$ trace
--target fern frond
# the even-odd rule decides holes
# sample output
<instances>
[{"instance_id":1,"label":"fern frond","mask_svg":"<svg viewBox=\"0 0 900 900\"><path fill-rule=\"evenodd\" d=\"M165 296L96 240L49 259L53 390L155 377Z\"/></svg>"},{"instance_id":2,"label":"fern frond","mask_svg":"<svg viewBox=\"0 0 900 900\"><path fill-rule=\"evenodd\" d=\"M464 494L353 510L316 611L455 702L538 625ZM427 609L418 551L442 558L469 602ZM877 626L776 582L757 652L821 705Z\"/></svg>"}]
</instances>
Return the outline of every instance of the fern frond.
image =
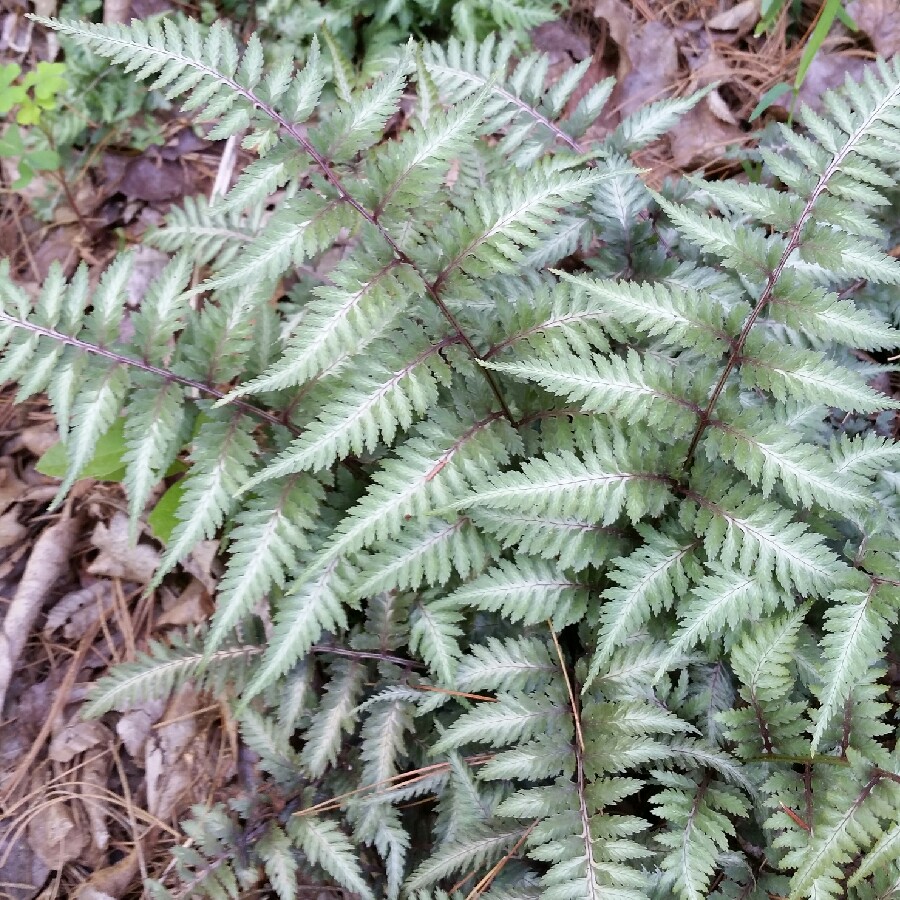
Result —
<instances>
[{"instance_id":1,"label":"fern frond","mask_svg":"<svg viewBox=\"0 0 900 900\"><path fill-rule=\"evenodd\" d=\"M136 661L123 664L96 682L89 700L83 711L86 717L97 718L112 709L127 709L150 699L164 699L188 682L194 682L197 687L205 687L215 692L227 681L239 681L246 676L250 666L262 652L261 647L251 645L221 648L205 658L200 642L189 638L174 638L171 645L151 640L147 653L140 653Z\"/></svg>"},{"instance_id":2,"label":"fern frond","mask_svg":"<svg viewBox=\"0 0 900 900\"><path fill-rule=\"evenodd\" d=\"M303 852L312 864L320 867L341 886L367 900L374 900L374 896L367 884L360 867L355 849L335 822L312 816L292 816L286 827L289 837Z\"/></svg>"},{"instance_id":3,"label":"fern frond","mask_svg":"<svg viewBox=\"0 0 900 900\"><path fill-rule=\"evenodd\" d=\"M325 496L321 485L308 476L296 476L276 485L269 483L262 486L259 496L253 498L235 518L236 527L230 532L229 560L218 588L216 609L206 641L208 651L214 651L230 631L274 585L283 589L287 575L297 567L299 554L311 547L305 534L313 529L318 508Z\"/></svg>"},{"instance_id":4,"label":"fern frond","mask_svg":"<svg viewBox=\"0 0 900 900\"><path fill-rule=\"evenodd\" d=\"M550 619L558 629L581 620L586 612L588 584L567 577L549 564L522 556L513 564L502 561L471 582L453 592L440 601L441 608L450 609L468 607L498 612L512 621L532 626Z\"/></svg>"}]
</instances>

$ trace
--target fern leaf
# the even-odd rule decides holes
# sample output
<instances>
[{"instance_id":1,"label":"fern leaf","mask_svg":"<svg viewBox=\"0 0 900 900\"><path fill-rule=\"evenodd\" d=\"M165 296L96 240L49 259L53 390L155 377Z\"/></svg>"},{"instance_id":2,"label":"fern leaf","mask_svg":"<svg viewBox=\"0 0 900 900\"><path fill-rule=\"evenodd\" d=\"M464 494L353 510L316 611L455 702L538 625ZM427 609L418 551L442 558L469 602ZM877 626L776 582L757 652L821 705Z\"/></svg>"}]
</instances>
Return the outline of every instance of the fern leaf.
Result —
<instances>
[{"instance_id":1,"label":"fern leaf","mask_svg":"<svg viewBox=\"0 0 900 900\"><path fill-rule=\"evenodd\" d=\"M845 702L853 688L877 657L889 635L891 625L896 623L898 613L878 596L882 589L874 581L867 591L839 591L832 596L832 604L826 614L825 625L826 634L823 640L823 653L828 662L826 682L823 688L812 739L812 752L817 749L831 720Z\"/></svg>"},{"instance_id":2,"label":"fern leaf","mask_svg":"<svg viewBox=\"0 0 900 900\"><path fill-rule=\"evenodd\" d=\"M485 362L486 367L513 375L521 379L535 382L550 391L580 405L584 411L619 416L631 422L645 422L677 436L689 432L694 426L696 414L694 405L682 398L673 382L672 370L630 350L626 358L596 356L591 360L557 352L538 355L527 355L515 361L501 363Z\"/></svg>"},{"instance_id":3,"label":"fern leaf","mask_svg":"<svg viewBox=\"0 0 900 900\"><path fill-rule=\"evenodd\" d=\"M383 591L417 589L424 583L431 585L443 584L449 580L453 571L464 577L483 568L488 559L498 555L498 547L473 526L468 518L463 517L447 522L429 523L422 529L405 528L395 540L373 545L371 554L364 557L358 564L360 569L358 582L354 586L354 594L360 597L368 597Z\"/></svg>"},{"instance_id":4,"label":"fern leaf","mask_svg":"<svg viewBox=\"0 0 900 900\"><path fill-rule=\"evenodd\" d=\"M582 460L569 450L525 462L520 471L498 475L479 485L469 497L456 505L463 507L485 507L498 510L529 511L556 517L576 517L609 526L624 512L634 521L647 514L658 512L669 499L668 489L649 473L652 465L649 459L623 470L622 464L602 447L598 447L596 452L585 453Z\"/></svg>"},{"instance_id":5,"label":"fern leaf","mask_svg":"<svg viewBox=\"0 0 900 900\"><path fill-rule=\"evenodd\" d=\"M256 448L251 434L252 426L240 416L229 419L212 418L202 424L195 440L191 469L185 479L184 491L175 514L178 521L150 587L158 585L164 575L200 541L212 537L235 506L235 494L253 466Z\"/></svg>"},{"instance_id":6,"label":"fern leaf","mask_svg":"<svg viewBox=\"0 0 900 900\"><path fill-rule=\"evenodd\" d=\"M440 609L451 609L468 606L478 609L498 612L512 621L530 625L552 620L556 628L560 629L581 620L586 612L588 584L568 578L548 563L519 557L515 563L500 562L473 581L455 591L440 601Z\"/></svg>"},{"instance_id":7,"label":"fern leaf","mask_svg":"<svg viewBox=\"0 0 900 900\"><path fill-rule=\"evenodd\" d=\"M402 360L386 348L375 354L364 370L357 369L350 378L339 379L337 384L324 384L316 391L329 399L317 419L276 459L245 485L245 490L263 482L306 470L314 471L329 467L336 459L375 450L380 441L391 444L398 430L409 428L415 416L421 416L436 404L437 396L436 379L445 376L446 366L437 354L443 344L409 348L421 351L412 359Z\"/></svg>"},{"instance_id":8,"label":"fern leaf","mask_svg":"<svg viewBox=\"0 0 900 900\"><path fill-rule=\"evenodd\" d=\"M356 660L334 662L331 668L332 676L325 691L321 704L312 719L311 723L304 736L304 747L300 757L305 770L313 778L321 776L329 765L335 765L343 731L351 731L354 727L359 693L362 688L366 669Z\"/></svg>"},{"instance_id":9,"label":"fern leaf","mask_svg":"<svg viewBox=\"0 0 900 900\"><path fill-rule=\"evenodd\" d=\"M366 883L359 865L357 853L337 824L328 820L311 816L292 816L287 826L287 832L291 839L304 853L313 865L318 865L341 886L367 900L374 900L374 896Z\"/></svg>"},{"instance_id":10,"label":"fern leaf","mask_svg":"<svg viewBox=\"0 0 900 900\"><path fill-rule=\"evenodd\" d=\"M822 538L799 523L793 521L789 512L758 497L744 498L744 493L738 488L717 501L704 498L699 500L702 510L694 522L695 534L703 537L708 559L718 559L725 568L736 565L743 574L756 573L764 577L773 572L779 584L786 590L795 589L805 594L825 595L849 575L849 568L827 548Z\"/></svg>"},{"instance_id":11,"label":"fern leaf","mask_svg":"<svg viewBox=\"0 0 900 900\"><path fill-rule=\"evenodd\" d=\"M535 638L519 637L502 641L490 637L484 645L474 644L469 653L461 659L456 675L456 683L462 691L501 691L509 693L530 693L541 687L545 687L558 668L545 643Z\"/></svg>"},{"instance_id":12,"label":"fern leaf","mask_svg":"<svg viewBox=\"0 0 900 900\"><path fill-rule=\"evenodd\" d=\"M289 587L276 606L274 627L271 642L258 669L242 693L245 703L287 672L310 648L325 631L347 627L346 613L343 606L343 599L346 594L346 581L336 560L315 569L312 573L308 571Z\"/></svg>"},{"instance_id":13,"label":"fern leaf","mask_svg":"<svg viewBox=\"0 0 900 900\"><path fill-rule=\"evenodd\" d=\"M297 568L299 552L310 549L305 533L313 529L318 506L324 496L321 486L308 476L289 478L276 485L270 483L263 486L260 493L235 518L236 526L230 533L230 554L225 573L218 586L216 610L206 641L208 651L214 651L229 632L273 586L283 588L287 574Z\"/></svg>"},{"instance_id":14,"label":"fern leaf","mask_svg":"<svg viewBox=\"0 0 900 900\"><path fill-rule=\"evenodd\" d=\"M457 639L464 633L458 624L462 616L451 609L437 608L432 604L419 603L414 607L411 618L410 649L421 656L427 663L439 682L450 685L454 683L456 667L461 651Z\"/></svg>"}]
</instances>

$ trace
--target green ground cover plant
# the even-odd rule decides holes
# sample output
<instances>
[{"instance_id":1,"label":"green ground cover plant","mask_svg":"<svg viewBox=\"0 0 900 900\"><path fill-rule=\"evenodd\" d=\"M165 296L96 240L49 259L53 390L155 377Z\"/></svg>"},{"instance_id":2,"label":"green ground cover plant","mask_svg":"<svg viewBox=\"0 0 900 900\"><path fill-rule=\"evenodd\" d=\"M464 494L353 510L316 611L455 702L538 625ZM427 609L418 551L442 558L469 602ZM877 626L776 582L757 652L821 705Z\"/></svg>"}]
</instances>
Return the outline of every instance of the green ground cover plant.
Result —
<instances>
[{"instance_id":1,"label":"green ground cover plant","mask_svg":"<svg viewBox=\"0 0 900 900\"><path fill-rule=\"evenodd\" d=\"M57 504L120 428L124 478L134 530L164 476L172 522L155 587L201 539L223 535L227 562L210 628L152 648L98 684L88 712L99 716L193 681L228 699L264 781L253 795L194 812L168 881L147 886L154 896L240 896L265 878L280 898L298 897L298 880L316 878L362 898L878 898L900 891L900 764L890 671L900 595L896 399L874 386L891 374L900 265L892 256L900 127L900 63L881 63L762 147L760 182L685 180L651 192L629 155L666 131L698 98L663 100L631 114L600 145L582 142L613 90L609 80L570 102L589 60L549 83L547 59L497 41L408 44L374 77L360 75L333 43L328 64L314 40L299 71L285 61L267 69L258 39L239 48L227 28L166 20L126 27L47 20L43 23L150 84L259 155L220 202L186 201L149 240L173 256L135 313L126 311L127 252L92 287L83 268L68 282L55 269L35 302L1 273L2 378L19 381L19 400L46 391L63 437L65 466ZM401 129L398 109L415 97Z\"/></svg>"}]
</instances>

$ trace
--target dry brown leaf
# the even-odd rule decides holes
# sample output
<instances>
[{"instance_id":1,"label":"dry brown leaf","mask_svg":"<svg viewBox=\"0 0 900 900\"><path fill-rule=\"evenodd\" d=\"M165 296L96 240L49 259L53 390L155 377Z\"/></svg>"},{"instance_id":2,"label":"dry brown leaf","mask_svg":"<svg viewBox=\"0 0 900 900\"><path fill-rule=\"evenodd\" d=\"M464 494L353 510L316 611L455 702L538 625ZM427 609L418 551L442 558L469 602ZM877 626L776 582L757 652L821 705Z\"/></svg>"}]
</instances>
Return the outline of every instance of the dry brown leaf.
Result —
<instances>
[{"instance_id":1,"label":"dry brown leaf","mask_svg":"<svg viewBox=\"0 0 900 900\"><path fill-rule=\"evenodd\" d=\"M673 164L679 169L687 170L701 166L721 157L723 151L726 146L743 138L743 132L736 125L723 121L709 105L708 98L704 100L685 115L669 133Z\"/></svg>"},{"instance_id":2,"label":"dry brown leaf","mask_svg":"<svg viewBox=\"0 0 900 900\"><path fill-rule=\"evenodd\" d=\"M80 519L66 513L59 521L42 532L35 544L14 597L9 607L0 632L0 710L3 705L13 671L51 587L68 569L73 548L80 531Z\"/></svg>"},{"instance_id":3,"label":"dry brown leaf","mask_svg":"<svg viewBox=\"0 0 900 900\"><path fill-rule=\"evenodd\" d=\"M711 30L747 32L759 21L760 9L760 0L742 0L742 1L710 18L706 23Z\"/></svg>"},{"instance_id":4,"label":"dry brown leaf","mask_svg":"<svg viewBox=\"0 0 900 900\"><path fill-rule=\"evenodd\" d=\"M59 441L59 433L52 423L48 422L43 424L29 427L22 430L18 436L22 446L35 456L40 457Z\"/></svg>"},{"instance_id":5,"label":"dry brown leaf","mask_svg":"<svg viewBox=\"0 0 900 900\"><path fill-rule=\"evenodd\" d=\"M96 582L84 588L66 594L54 606L48 614L43 630L45 635L49 635L65 624L64 634L67 639L77 639L96 621L115 606L115 592L113 583L104 580Z\"/></svg>"},{"instance_id":6,"label":"dry brown leaf","mask_svg":"<svg viewBox=\"0 0 900 900\"><path fill-rule=\"evenodd\" d=\"M22 541L29 530L18 521L18 509L11 509L0 516L0 549L4 549L15 545Z\"/></svg>"},{"instance_id":7,"label":"dry brown leaf","mask_svg":"<svg viewBox=\"0 0 900 900\"><path fill-rule=\"evenodd\" d=\"M14 472L9 469L4 467L0 467L0 512L4 512L11 505L22 498L28 487L24 482L18 479Z\"/></svg>"},{"instance_id":8,"label":"dry brown leaf","mask_svg":"<svg viewBox=\"0 0 900 900\"><path fill-rule=\"evenodd\" d=\"M195 625L207 621L212 611L212 607L209 601L209 591L198 581L194 578L186 589L180 594L175 603L163 612L156 621L155 627Z\"/></svg>"},{"instance_id":9,"label":"dry brown leaf","mask_svg":"<svg viewBox=\"0 0 900 900\"><path fill-rule=\"evenodd\" d=\"M826 91L840 86L848 75L853 80L859 80L866 66L862 59L842 53L820 50L814 57L810 65L803 83L798 93L799 101L817 110L821 108L823 95ZM777 104L789 109L791 103L791 94L787 94L778 100Z\"/></svg>"},{"instance_id":10,"label":"dry brown leaf","mask_svg":"<svg viewBox=\"0 0 900 900\"><path fill-rule=\"evenodd\" d=\"M0 828L0 883L4 900L32 900L38 893L49 875L50 869L33 850L22 831L10 836L5 828Z\"/></svg>"},{"instance_id":11,"label":"dry brown leaf","mask_svg":"<svg viewBox=\"0 0 900 900\"><path fill-rule=\"evenodd\" d=\"M887 59L900 52L900 4L895 0L854 0L847 8L848 13L856 23L861 31L869 37L876 52Z\"/></svg>"},{"instance_id":12,"label":"dry brown leaf","mask_svg":"<svg viewBox=\"0 0 900 900\"><path fill-rule=\"evenodd\" d=\"M103 5L103 22L105 25L116 24L128 24L131 18L131 4L130 0L104 0Z\"/></svg>"},{"instance_id":13,"label":"dry brown leaf","mask_svg":"<svg viewBox=\"0 0 900 900\"><path fill-rule=\"evenodd\" d=\"M218 540L205 540L197 543L187 559L182 563L182 568L197 579L206 589L211 594L215 593L219 575L219 565L217 559L219 544Z\"/></svg>"},{"instance_id":14,"label":"dry brown leaf","mask_svg":"<svg viewBox=\"0 0 900 900\"><path fill-rule=\"evenodd\" d=\"M146 585L151 579L159 563L160 553L149 544L139 543L132 545L129 536L129 524L127 516L117 511L108 525L98 521L91 538L92 544L100 550L99 556L88 566L88 571L94 575L118 578Z\"/></svg>"},{"instance_id":15,"label":"dry brown leaf","mask_svg":"<svg viewBox=\"0 0 900 900\"><path fill-rule=\"evenodd\" d=\"M41 805L29 821L27 832L29 844L36 855L50 869L59 869L66 863L78 858L87 844L87 835L77 822L70 804L65 801L54 798ZM40 784L34 786L40 795Z\"/></svg>"},{"instance_id":16,"label":"dry brown leaf","mask_svg":"<svg viewBox=\"0 0 900 900\"><path fill-rule=\"evenodd\" d=\"M77 714L52 739L48 753L49 758L57 762L66 763L71 761L75 756L96 745L108 743L110 736L109 732L99 721L83 721Z\"/></svg>"},{"instance_id":17,"label":"dry brown leaf","mask_svg":"<svg viewBox=\"0 0 900 900\"><path fill-rule=\"evenodd\" d=\"M568 53L575 61L580 61L592 55L591 45L585 36L573 27L572 22L565 19L558 19L538 25L532 32L532 41L535 49L549 53Z\"/></svg>"},{"instance_id":18,"label":"dry brown leaf","mask_svg":"<svg viewBox=\"0 0 900 900\"><path fill-rule=\"evenodd\" d=\"M184 687L169 700L165 716L166 722L156 729L147 742L145 756L147 811L165 822L178 813L185 804L189 790L195 779L196 752L190 752L198 737L198 726L195 714L200 706L198 693L190 687Z\"/></svg>"},{"instance_id":19,"label":"dry brown leaf","mask_svg":"<svg viewBox=\"0 0 900 900\"><path fill-rule=\"evenodd\" d=\"M101 753L94 752L85 759L81 770L80 785L82 801L86 811L92 842L92 848L95 852L99 862L103 860L110 841L110 836L107 826L107 804L100 799L106 789L113 762L111 752ZM102 726L103 734L101 742L108 747L112 740L112 734Z\"/></svg>"},{"instance_id":20,"label":"dry brown leaf","mask_svg":"<svg viewBox=\"0 0 900 900\"><path fill-rule=\"evenodd\" d=\"M144 700L140 708L132 710L120 717L116 723L116 732L122 741L126 751L135 761L143 766L145 744L154 724L159 721L165 711L166 705L166 700Z\"/></svg>"},{"instance_id":21,"label":"dry brown leaf","mask_svg":"<svg viewBox=\"0 0 900 900\"><path fill-rule=\"evenodd\" d=\"M77 888L74 895L75 900L103 900L107 898L118 900L130 889L139 869L139 859L136 849L132 849L127 855L113 865L99 869Z\"/></svg>"},{"instance_id":22,"label":"dry brown leaf","mask_svg":"<svg viewBox=\"0 0 900 900\"><path fill-rule=\"evenodd\" d=\"M610 36L620 50L620 59L618 77L623 78L628 72L631 66L627 53L627 45L634 28L634 20L630 8L620 0L597 0L594 10L594 17L604 19L608 24Z\"/></svg>"},{"instance_id":23,"label":"dry brown leaf","mask_svg":"<svg viewBox=\"0 0 900 900\"><path fill-rule=\"evenodd\" d=\"M674 84L678 77L678 51L674 35L662 22L649 22L639 31L629 35L627 43L627 55L632 69L620 83L620 108L624 114L629 114L649 102L659 100L671 95Z\"/></svg>"}]
</instances>

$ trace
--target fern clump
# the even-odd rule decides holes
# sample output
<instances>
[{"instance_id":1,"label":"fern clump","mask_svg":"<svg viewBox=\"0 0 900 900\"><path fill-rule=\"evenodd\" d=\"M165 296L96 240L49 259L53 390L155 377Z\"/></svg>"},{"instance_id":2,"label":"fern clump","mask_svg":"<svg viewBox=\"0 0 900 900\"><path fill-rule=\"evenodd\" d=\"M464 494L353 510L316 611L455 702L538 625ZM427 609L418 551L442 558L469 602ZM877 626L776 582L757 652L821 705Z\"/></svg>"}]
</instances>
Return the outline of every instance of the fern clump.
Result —
<instances>
[{"instance_id":1,"label":"fern clump","mask_svg":"<svg viewBox=\"0 0 900 900\"><path fill-rule=\"evenodd\" d=\"M542 55L515 60L503 42L405 46L373 80L361 79L333 47L328 68L313 41L302 68L267 67L258 40L240 50L224 27L165 21L122 28L47 20L46 24L130 71L259 155L221 202L187 201L150 240L174 257L123 331L128 254L117 259L91 293L84 271L67 283L54 271L36 301L3 279L4 378L20 381L20 398L47 391L70 462L60 499L90 459L99 437L125 417L125 484L135 523L174 458L187 458L174 527L155 584L204 537L227 538L226 573L206 637L157 648L100 684L89 708L95 715L192 678L231 698L244 742L258 754L270 795L236 801L192 821L174 868L193 890L236 896L265 875L280 897L295 897L300 872L331 880L360 897L636 898L893 896L900 878L896 815L900 775L886 664L900 599L897 444L885 435L885 416L900 403L871 385L899 341L893 319L900 264L887 253L900 129L900 63L881 64L771 139L760 184L692 179L651 192L628 155L669 128L696 99L662 101L634 113L598 146L581 143L612 91L606 82L571 102L583 65L549 85ZM402 129L391 125L413 87L417 103ZM229 860L239 822L251 848Z\"/></svg>"}]
</instances>

